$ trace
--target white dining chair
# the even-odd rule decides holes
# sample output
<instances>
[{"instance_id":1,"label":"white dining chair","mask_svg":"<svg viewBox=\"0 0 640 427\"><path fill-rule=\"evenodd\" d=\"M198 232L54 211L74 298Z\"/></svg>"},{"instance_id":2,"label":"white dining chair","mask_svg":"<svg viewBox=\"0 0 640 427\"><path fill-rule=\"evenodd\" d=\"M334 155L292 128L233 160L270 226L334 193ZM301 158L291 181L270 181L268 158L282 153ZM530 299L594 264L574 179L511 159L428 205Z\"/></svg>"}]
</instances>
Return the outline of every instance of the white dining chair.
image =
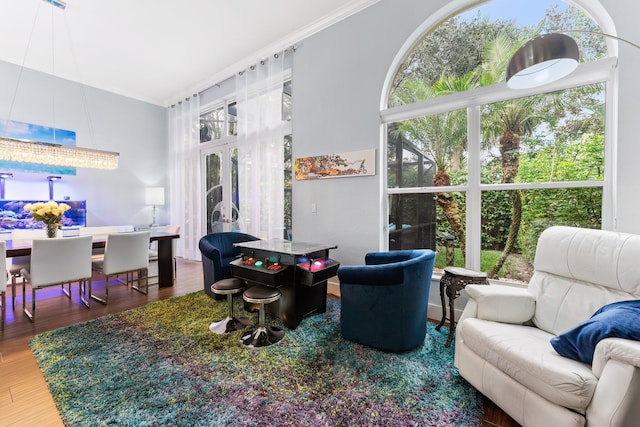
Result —
<instances>
[{"instance_id":1,"label":"white dining chair","mask_svg":"<svg viewBox=\"0 0 640 427\"><path fill-rule=\"evenodd\" d=\"M6 310L6 291L7 285L9 278L7 267L6 254L6 245L5 241L0 241L0 302L2 305L1 310L2 320L4 321Z\"/></svg>"},{"instance_id":2,"label":"white dining chair","mask_svg":"<svg viewBox=\"0 0 640 427\"><path fill-rule=\"evenodd\" d=\"M92 236L83 236L81 237L34 239L32 245L30 265L29 270L24 269L21 273L32 288L31 311L27 310L26 297L26 287L24 281L22 288L23 310L30 320L34 323L36 312L36 291L43 288L62 284L62 290L71 299L71 283L78 282L80 298L84 305L90 308L90 301L92 277L91 261L92 241ZM64 283L68 283L68 291L64 289Z\"/></svg>"},{"instance_id":3,"label":"white dining chair","mask_svg":"<svg viewBox=\"0 0 640 427\"><path fill-rule=\"evenodd\" d=\"M29 270L30 262L30 255L24 255L26 256L11 257L9 268L9 272L11 276L12 288L12 309L15 309L15 305L17 294L16 290L18 278L22 279L23 285L26 279L21 275L22 270ZM15 229L11 231L11 239L14 241L26 240L30 241L34 239L41 239L46 237L46 231L43 229Z\"/></svg>"},{"instance_id":4,"label":"white dining chair","mask_svg":"<svg viewBox=\"0 0 640 427\"><path fill-rule=\"evenodd\" d=\"M28 271L30 264L30 256L25 256L11 257L9 261L8 269L11 279L12 289L12 309L15 309L15 304L17 292L16 291L17 282L18 278L21 278L23 283L25 282L25 279L21 272L26 269Z\"/></svg>"},{"instance_id":5,"label":"white dining chair","mask_svg":"<svg viewBox=\"0 0 640 427\"><path fill-rule=\"evenodd\" d=\"M122 225L120 226L90 226L80 227L78 231L80 235L90 235L95 237L97 236L106 238L107 235L112 233L127 232L134 232L134 225ZM104 255L104 247L95 247L92 251L93 254L92 261L99 261L103 259Z\"/></svg>"},{"instance_id":6,"label":"white dining chair","mask_svg":"<svg viewBox=\"0 0 640 427\"><path fill-rule=\"evenodd\" d=\"M150 235L150 231L141 231L139 232L117 233L108 234L107 237L104 255L104 259L92 262L93 269L99 272L105 276L105 291L104 296L99 296L92 293L92 298L106 305L108 303L109 289L109 279L120 274L126 274L126 280L127 284L131 282L132 288L144 294L148 294L148 267L149 263L148 250ZM134 273L136 274L135 281L138 285L134 285ZM139 284L144 280L144 288Z\"/></svg>"}]
</instances>

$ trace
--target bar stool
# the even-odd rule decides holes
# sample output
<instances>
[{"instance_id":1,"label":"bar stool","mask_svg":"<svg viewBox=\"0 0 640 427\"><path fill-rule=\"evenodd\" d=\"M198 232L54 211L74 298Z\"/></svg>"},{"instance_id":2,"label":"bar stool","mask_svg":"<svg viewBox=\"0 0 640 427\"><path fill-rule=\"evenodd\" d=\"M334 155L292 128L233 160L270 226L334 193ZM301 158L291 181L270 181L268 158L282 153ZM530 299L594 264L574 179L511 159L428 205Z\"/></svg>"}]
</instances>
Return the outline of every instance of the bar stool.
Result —
<instances>
[{"instance_id":1,"label":"bar stool","mask_svg":"<svg viewBox=\"0 0 640 427\"><path fill-rule=\"evenodd\" d=\"M255 285L245 290L243 294L244 301L260 305L259 312L259 321L258 328L253 331L246 334L241 338L243 345L250 347L265 347L276 343L284 337L284 332L278 328L274 327L266 326L265 321L265 304L269 304L280 299L281 293L277 288L261 285Z\"/></svg>"},{"instance_id":2,"label":"bar stool","mask_svg":"<svg viewBox=\"0 0 640 427\"><path fill-rule=\"evenodd\" d=\"M233 295L240 293L245 289L245 283L243 280L236 278L229 278L220 280L211 285L211 291L217 295L227 295L228 310L228 314L226 318L220 321L211 323L209 327L211 332L219 334L229 333L246 328L250 322L248 318L235 318L233 314Z\"/></svg>"}]
</instances>

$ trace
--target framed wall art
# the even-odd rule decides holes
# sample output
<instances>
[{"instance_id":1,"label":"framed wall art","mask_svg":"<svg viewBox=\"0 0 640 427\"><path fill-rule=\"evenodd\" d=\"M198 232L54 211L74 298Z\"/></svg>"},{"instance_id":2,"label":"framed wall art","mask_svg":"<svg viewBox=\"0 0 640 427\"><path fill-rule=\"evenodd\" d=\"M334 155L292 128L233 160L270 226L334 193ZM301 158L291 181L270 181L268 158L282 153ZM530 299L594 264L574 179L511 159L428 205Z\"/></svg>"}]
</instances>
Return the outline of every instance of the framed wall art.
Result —
<instances>
[{"instance_id":1,"label":"framed wall art","mask_svg":"<svg viewBox=\"0 0 640 427\"><path fill-rule=\"evenodd\" d=\"M294 164L295 176L296 180L306 180L332 178L346 177L373 176L376 172L375 155L376 149L373 149L342 153L312 156L308 157L296 158Z\"/></svg>"}]
</instances>

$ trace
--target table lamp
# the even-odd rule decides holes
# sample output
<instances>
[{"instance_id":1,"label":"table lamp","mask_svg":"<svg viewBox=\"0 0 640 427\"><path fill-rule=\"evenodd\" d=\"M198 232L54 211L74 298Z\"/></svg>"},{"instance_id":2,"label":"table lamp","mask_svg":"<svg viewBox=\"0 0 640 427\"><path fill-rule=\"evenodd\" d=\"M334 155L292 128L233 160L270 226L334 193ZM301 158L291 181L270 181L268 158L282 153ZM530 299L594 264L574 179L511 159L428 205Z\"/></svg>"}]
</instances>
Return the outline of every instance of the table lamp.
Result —
<instances>
[{"instance_id":1,"label":"table lamp","mask_svg":"<svg viewBox=\"0 0 640 427\"><path fill-rule=\"evenodd\" d=\"M153 217L152 224L150 224L150 227L155 227L159 225L156 222L156 207L161 206L165 204L164 189L163 187L147 187L145 193L145 204L153 206Z\"/></svg>"}]
</instances>

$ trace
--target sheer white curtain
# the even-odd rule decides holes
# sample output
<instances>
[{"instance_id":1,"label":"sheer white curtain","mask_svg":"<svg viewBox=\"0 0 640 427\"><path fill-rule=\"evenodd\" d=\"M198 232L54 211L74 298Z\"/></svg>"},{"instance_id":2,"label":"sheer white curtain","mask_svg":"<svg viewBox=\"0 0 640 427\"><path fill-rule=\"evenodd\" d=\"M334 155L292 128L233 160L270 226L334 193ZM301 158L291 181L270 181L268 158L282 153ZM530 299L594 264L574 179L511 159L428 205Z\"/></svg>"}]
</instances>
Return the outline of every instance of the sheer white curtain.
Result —
<instances>
[{"instance_id":1,"label":"sheer white curtain","mask_svg":"<svg viewBox=\"0 0 640 427\"><path fill-rule=\"evenodd\" d=\"M284 131L282 120L282 97L284 77L283 64L284 52L280 52L238 74L236 78L238 127L237 141L238 147L238 168L241 230L262 239L283 238L284 222Z\"/></svg>"},{"instance_id":2,"label":"sheer white curtain","mask_svg":"<svg viewBox=\"0 0 640 427\"><path fill-rule=\"evenodd\" d=\"M169 183L170 193L170 211L171 223L180 226L180 239L175 240L176 250L176 255L193 260L201 260L201 256L198 246L199 240L204 234L203 228L202 183L199 143L200 112L199 97L195 95L171 107L168 111L169 117L168 123L170 178Z\"/></svg>"}]
</instances>

